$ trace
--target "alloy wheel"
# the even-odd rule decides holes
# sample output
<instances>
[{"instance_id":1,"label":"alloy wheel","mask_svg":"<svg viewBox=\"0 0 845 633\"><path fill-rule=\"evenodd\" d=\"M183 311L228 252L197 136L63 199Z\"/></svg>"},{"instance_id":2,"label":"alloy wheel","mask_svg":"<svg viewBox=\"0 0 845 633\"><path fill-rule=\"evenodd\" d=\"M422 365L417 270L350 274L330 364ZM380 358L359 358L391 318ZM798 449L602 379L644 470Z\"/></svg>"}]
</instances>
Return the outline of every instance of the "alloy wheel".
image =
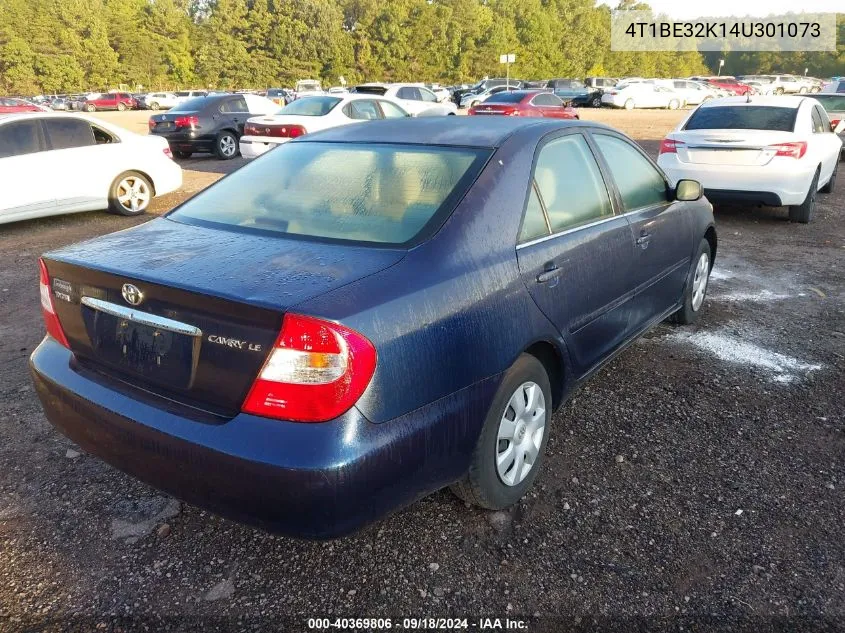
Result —
<instances>
[{"instance_id":1,"label":"alloy wheel","mask_svg":"<svg viewBox=\"0 0 845 633\"><path fill-rule=\"evenodd\" d=\"M234 156L237 150L237 143L234 137L230 135L224 135L219 142L221 152L224 156L229 157Z\"/></svg>"},{"instance_id":2,"label":"alloy wheel","mask_svg":"<svg viewBox=\"0 0 845 633\"><path fill-rule=\"evenodd\" d=\"M151 193L149 187L146 182L136 176L127 176L117 185L117 199L122 208L131 213L139 213L144 211L150 203L151 197Z\"/></svg>"}]
</instances>

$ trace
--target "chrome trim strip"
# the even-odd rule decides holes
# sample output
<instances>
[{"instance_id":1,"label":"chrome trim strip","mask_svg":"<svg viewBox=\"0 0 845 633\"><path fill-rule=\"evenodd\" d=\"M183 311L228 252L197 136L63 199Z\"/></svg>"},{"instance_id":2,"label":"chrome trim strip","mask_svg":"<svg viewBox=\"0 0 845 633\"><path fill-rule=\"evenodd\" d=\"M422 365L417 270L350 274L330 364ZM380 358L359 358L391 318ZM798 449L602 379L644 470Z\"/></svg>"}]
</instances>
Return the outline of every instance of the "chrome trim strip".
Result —
<instances>
[{"instance_id":1,"label":"chrome trim strip","mask_svg":"<svg viewBox=\"0 0 845 633\"><path fill-rule=\"evenodd\" d=\"M540 237L530 241L522 243L517 245L517 250L538 244L546 241L589 228L614 220L624 217L623 215L613 215L608 217L592 222L567 229L563 231Z\"/></svg>"},{"instance_id":2,"label":"chrome trim strip","mask_svg":"<svg viewBox=\"0 0 845 633\"><path fill-rule=\"evenodd\" d=\"M114 316L159 329L200 338L203 332L197 327L181 322L105 301L91 297L83 296L80 301L85 306Z\"/></svg>"},{"instance_id":3,"label":"chrome trim strip","mask_svg":"<svg viewBox=\"0 0 845 633\"><path fill-rule=\"evenodd\" d=\"M545 241L599 225L614 219L623 218L636 214L642 213L660 207L672 205L673 201L668 201L664 203L659 203L640 208L620 214L616 214L590 223L581 225L556 233L540 237L530 241L516 245L517 250L537 244Z\"/></svg>"}]
</instances>

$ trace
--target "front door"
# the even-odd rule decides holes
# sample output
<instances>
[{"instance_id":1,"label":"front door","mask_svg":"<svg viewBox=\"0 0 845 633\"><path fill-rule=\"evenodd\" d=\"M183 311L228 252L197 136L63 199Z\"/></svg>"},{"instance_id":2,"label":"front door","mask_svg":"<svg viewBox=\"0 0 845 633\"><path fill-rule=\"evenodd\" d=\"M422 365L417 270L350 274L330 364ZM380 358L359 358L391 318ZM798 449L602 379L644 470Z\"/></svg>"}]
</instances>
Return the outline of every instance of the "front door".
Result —
<instances>
[{"instance_id":1,"label":"front door","mask_svg":"<svg viewBox=\"0 0 845 633\"><path fill-rule=\"evenodd\" d=\"M595 158L584 136L579 132L568 132L553 138L542 146L537 159L517 253L521 276L535 302L566 340L577 374L583 375L608 356L626 340L630 307L629 279L634 257L630 229L625 218L614 213L614 205Z\"/></svg>"},{"instance_id":2,"label":"front door","mask_svg":"<svg viewBox=\"0 0 845 633\"><path fill-rule=\"evenodd\" d=\"M615 183L623 211L629 223L634 244L635 256L632 274L636 296L632 306L630 328L632 333L638 332L678 303L683 293L691 261L692 227L682 202L674 202L670 188L660 169L635 145L620 135L602 132L592 132L592 136Z\"/></svg>"}]
</instances>

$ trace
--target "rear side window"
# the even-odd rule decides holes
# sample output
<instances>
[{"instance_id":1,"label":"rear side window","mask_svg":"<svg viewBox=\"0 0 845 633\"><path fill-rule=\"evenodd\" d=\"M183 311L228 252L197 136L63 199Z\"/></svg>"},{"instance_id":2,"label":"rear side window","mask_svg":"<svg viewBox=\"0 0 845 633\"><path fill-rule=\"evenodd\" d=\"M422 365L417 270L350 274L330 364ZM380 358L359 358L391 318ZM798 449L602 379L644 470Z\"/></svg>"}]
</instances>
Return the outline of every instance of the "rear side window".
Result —
<instances>
[{"instance_id":1,"label":"rear side window","mask_svg":"<svg viewBox=\"0 0 845 633\"><path fill-rule=\"evenodd\" d=\"M684 130L720 129L768 130L790 132L794 130L797 108L743 105L741 106L716 106L700 108L694 112L685 126Z\"/></svg>"},{"instance_id":2,"label":"rear side window","mask_svg":"<svg viewBox=\"0 0 845 633\"><path fill-rule=\"evenodd\" d=\"M53 150L83 147L90 146L95 144L95 140L91 125L86 122L79 119L67 118L52 118L44 121L51 146Z\"/></svg>"},{"instance_id":3,"label":"rear side window","mask_svg":"<svg viewBox=\"0 0 845 633\"><path fill-rule=\"evenodd\" d=\"M330 112L342 99L335 97L318 97L307 97L294 101L280 110L279 114L307 116L324 116Z\"/></svg>"},{"instance_id":4,"label":"rear side window","mask_svg":"<svg viewBox=\"0 0 845 633\"><path fill-rule=\"evenodd\" d=\"M572 134L551 141L543 146L537 159L534 176L541 199L546 211L552 232L560 232L613 214L611 203L597 163L584 137L579 134Z\"/></svg>"},{"instance_id":5,"label":"rear side window","mask_svg":"<svg viewBox=\"0 0 845 633\"><path fill-rule=\"evenodd\" d=\"M619 138L602 134L593 135L607 163L622 198L625 210L629 211L668 202L666 182L661 174L633 145Z\"/></svg>"},{"instance_id":6,"label":"rear side window","mask_svg":"<svg viewBox=\"0 0 845 633\"><path fill-rule=\"evenodd\" d=\"M561 106L562 102L559 98L552 94L544 93L536 96L533 100L533 104L537 106Z\"/></svg>"},{"instance_id":7,"label":"rear side window","mask_svg":"<svg viewBox=\"0 0 845 633\"><path fill-rule=\"evenodd\" d=\"M812 107L812 117L813 133L823 133L831 131L829 120L825 113L824 117L817 107Z\"/></svg>"},{"instance_id":8,"label":"rear side window","mask_svg":"<svg viewBox=\"0 0 845 633\"><path fill-rule=\"evenodd\" d=\"M0 125L0 158L24 155L39 152L44 149L41 137L40 124L39 120L16 121L5 125Z\"/></svg>"},{"instance_id":9,"label":"rear side window","mask_svg":"<svg viewBox=\"0 0 845 633\"><path fill-rule=\"evenodd\" d=\"M384 118L404 118L410 116L406 112L392 102L380 100L378 102L381 108Z\"/></svg>"},{"instance_id":10,"label":"rear side window","mask_svg":"<svg viewBox=\"0 0 845 633\"><path fill-rule=\"evenodd\" d=\"M536 184L532 183L525 215L519 238L519 242L524 242L541 237L545 236L550 234L550 229L536 190Z\"/></svg>"},{"instance_id":11,"label":"rear side window","mask_svg":"<svg viewBox=\"0 0 845 633\"><path fill-rule=\"evenodd\" d=\"M398 98L402 99L413 100L422 100L418 90L416 88L408 87L403 87L398 90L397 94Z\"/></svg>"},{"instance_id":12,"label":"rear side window","mask_svg":"<svg viewBox=\"0 0 845 633\"><path fill-rule=\"evenodd\" d=\"M241 98L238 98L225 101L220 105L219 110L222 113L242 113L249 112L245 99Z\"/></svg>"},{"instance_id":13,"label":"rear side window","mask_svg":"<svg viewBox=\"0 0 845 633\"><path fill-rule=\"evenodd\" d=\"M376 120L381 118L381 114L377 106L373 101L367 100L357 100L349 103L345 106L343 112L350 118L358 120Z\"/></svg>"},{"instance_id":14,"label":"rear side window","mask_svg":"<svg viewBox=\"0 0 845 633\"><path fill-rule=\"evenodd\" d=\"M428 225L447 215L473 182L489 156L489 151L462 148L308 142L293 142L279 147L260 161L249 164L188 201L167 217L179 221L209 223L290 235L374 243L402 244L412 240Z\"/></svg>"}]
</instances>

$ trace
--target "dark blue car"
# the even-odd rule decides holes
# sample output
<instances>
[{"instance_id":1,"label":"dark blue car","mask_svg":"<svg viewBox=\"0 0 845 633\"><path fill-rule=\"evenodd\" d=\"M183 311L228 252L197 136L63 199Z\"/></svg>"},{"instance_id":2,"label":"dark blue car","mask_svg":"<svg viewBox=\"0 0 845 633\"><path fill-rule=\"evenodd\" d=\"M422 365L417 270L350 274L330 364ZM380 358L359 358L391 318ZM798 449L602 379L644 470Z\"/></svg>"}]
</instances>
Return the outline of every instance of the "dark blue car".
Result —
<instances>
[{"instance_id":1,"label":"dark blue car","mask_svg":"<svg viewBox=\"0 0 845 633\"><path fill-rule=\"evenodd\" d=\"M340 536L444 486L484 508L506 508L524 495L540 470L554 412L576 386L647 329L668 317L689 324L701 309L717 245L712 209L693 180L671 188L659 168L627 137L607 127L584 122L443 116L341 127L292 141L232 174L158 220L44 255L41 264L41 299L48 335L31 356L32 377L49 420L82 448L158 488L220 514L292 535L319 538Z\"/></svg>"}]
</instances>

